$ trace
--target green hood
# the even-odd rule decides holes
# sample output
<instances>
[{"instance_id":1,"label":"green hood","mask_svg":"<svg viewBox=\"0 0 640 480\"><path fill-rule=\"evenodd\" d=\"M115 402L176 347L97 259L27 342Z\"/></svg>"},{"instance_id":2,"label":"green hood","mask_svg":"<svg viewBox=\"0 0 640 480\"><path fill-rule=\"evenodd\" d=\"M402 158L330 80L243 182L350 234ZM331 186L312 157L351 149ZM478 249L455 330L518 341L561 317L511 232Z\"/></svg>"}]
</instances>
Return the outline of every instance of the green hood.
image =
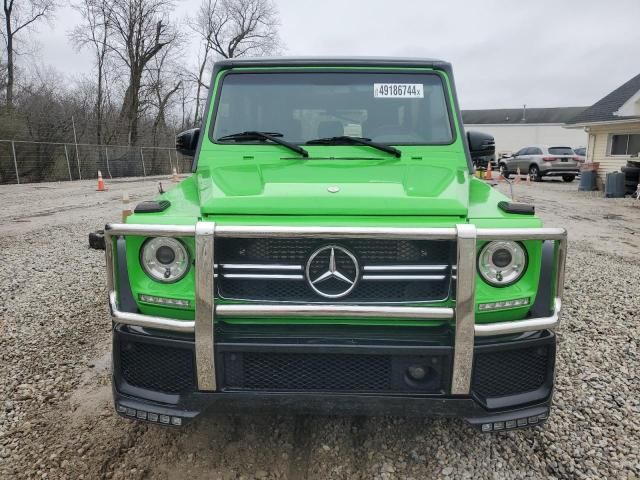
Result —
<instances>
[{"instance_id":1,"label":"green hood","mask_svg":"<svg viewBox=\"0 0 640 480\"><path fill-rule=\"evenodd\" d=\"M202 214L287 215L417 215L466 216L468 205L468 170L444 163L434 165L422 160L403 161L395 159L280 159L257 161L252 157L240 159L233 162L216 162L219 166L198 166L198 187Z\"/></svg>"}]
</instances>

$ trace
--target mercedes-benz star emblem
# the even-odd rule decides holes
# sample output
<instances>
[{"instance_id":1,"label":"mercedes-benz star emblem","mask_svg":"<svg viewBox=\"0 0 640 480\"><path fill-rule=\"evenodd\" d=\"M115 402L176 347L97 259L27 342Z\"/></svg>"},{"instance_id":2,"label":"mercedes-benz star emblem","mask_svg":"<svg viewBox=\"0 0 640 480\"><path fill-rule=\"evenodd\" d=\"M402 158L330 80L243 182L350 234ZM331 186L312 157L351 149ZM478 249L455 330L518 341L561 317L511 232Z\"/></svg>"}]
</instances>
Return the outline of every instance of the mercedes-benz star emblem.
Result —
<instances>
[{"instance_id":1,"label":"mercedes-benz star emblem","mask_svg":"<svg viewBox=\"0 0 640 480\"><path fill-rule=\"evenodd\" d=\"M359 267L356 257L349 251L342 247L334 245L328 245L316 250L309 258L306 265L306 278L309 285L317 294L327 298L339 298L348 295L355 287L357 283L359 275Z\"/></svg>"}]
</instances>

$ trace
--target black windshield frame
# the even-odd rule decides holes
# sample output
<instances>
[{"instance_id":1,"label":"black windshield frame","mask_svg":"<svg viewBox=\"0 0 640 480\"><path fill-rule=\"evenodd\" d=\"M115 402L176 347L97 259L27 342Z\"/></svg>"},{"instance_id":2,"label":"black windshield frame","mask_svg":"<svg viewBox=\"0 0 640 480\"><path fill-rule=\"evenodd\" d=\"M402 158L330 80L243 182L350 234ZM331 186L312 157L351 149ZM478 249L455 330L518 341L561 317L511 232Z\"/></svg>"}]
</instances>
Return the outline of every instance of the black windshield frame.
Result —
<instances>
[{"instance_id":1,"label":"black windshield frame","mask_svg":"<svg viewBox=\"0 0 640 480\"><path fill-rule=\"evenodd\" d=\"M220 100L225 80L229 75L258 74L272 75L277 74L314 74L318 73L365 74L413 75L420 76L428 75L437 77L441 83L451 136L448 142L388 142L376 141L379 143L391 146L445 146L452 145L457 142L459 133L456 127L455 119L460 120L459 112L454 111L452 105L452 97L455 104L455 96L452 92L443 72L435 69L410 69L366 68L351 69L347 68L319 68L290 68L272 69L250 68L240 70L232 69L223 70L218 75L213 108L210 115L210 122L207 118L208 130L207 136L210 142L219 145L229 145L229 142L218 142L213 135L215 123L220 105ZM242 145L259 145L265 143L257 141L255 142L242 142ZM306 142L290 142L302 146ZM214 78L212 84L216 83Z\"/></svg>"}]
</instances>

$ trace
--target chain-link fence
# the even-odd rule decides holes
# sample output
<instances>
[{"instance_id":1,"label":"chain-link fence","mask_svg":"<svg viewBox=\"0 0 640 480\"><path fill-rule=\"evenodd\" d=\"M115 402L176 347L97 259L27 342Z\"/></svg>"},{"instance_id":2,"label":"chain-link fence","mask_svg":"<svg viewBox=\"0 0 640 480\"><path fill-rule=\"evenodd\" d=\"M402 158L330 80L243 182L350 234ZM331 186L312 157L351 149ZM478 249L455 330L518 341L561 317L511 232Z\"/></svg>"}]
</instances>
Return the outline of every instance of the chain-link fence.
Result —
<instances>
[{"instance_id":1,"label":"chain-link fence","mask_svg":"<svg viewBox=\"0 0 640 480\"><path fill-rule=\"evenodd\" d=\"M0 184L45 182L50 181L67 181L92 178L96 178L99 169L105 178L136 177L171 174L174 168L181 174L191 170L192 158L178 154L175 149L166 147L132 147L128 146L38 142L9 140L0 140Z\"/></svg>"}]
</instances>

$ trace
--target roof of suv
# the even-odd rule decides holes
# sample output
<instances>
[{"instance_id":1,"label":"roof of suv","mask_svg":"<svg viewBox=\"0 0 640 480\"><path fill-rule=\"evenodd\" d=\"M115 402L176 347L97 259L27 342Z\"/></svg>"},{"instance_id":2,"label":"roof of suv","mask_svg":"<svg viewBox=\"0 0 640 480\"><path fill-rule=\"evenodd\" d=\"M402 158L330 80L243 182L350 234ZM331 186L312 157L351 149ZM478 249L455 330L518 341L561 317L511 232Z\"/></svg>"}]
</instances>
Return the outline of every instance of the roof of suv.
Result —
<instances>
[{"instance_id":1,"label":"roof of suv","mask_svg":"<svg viewBox=\"0 0 640 480\"><path fill-rule=\"evenodd\" d=\"M520 148L518 151L523 149L530 148L538 148L542 150L544 152L548 152L549 148L565 148L573 150L573 149L574 148L569 145L564 144L566 145L559 144L555 145L551 144L553 145L528 145Z\"/></svg>"},{"instance_id":2,"label":"roof of suv","mask_svg":"<svg viewBox=\"0 0 640 480\"><path fill-rule=\"evenodd\" d=\"M433 67L443 69L448 69L451 67L450 63L435 59L393 57L311 57L270 57L240 58L224 59L216 62L216 68L248 67L255 66L265 67L265 66L370 66L418 67Z\"/></svg>"},{"instance_id":3,"label":"roof of suv","mask_svg":"<svg viewBox=\"0 0 640 480\"><path fill-rule=\"evenodd\" d=\"M554 148L572 148L570 145L566 144L552 144L548 145L540 144L535 144L531 145L527 145L521 148L531 148L535 147L543 149Z\"/></svg>"}]
</instances>

